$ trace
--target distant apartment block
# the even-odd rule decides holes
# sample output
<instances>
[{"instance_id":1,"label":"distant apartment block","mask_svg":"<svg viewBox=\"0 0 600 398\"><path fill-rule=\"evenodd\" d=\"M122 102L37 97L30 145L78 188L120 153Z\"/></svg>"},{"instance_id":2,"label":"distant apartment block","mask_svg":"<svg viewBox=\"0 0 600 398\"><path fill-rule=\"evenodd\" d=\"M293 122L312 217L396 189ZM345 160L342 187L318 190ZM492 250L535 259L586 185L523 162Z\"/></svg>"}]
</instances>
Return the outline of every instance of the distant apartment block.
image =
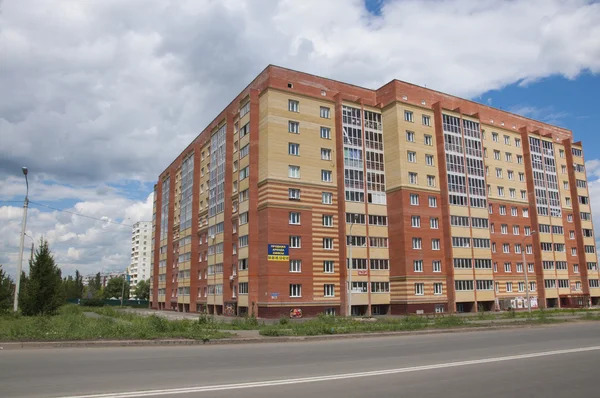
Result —
<instances>
[{"instance_id":1,"label":"distant apartment block","mask_svg":"<svg viewBox=\"0 0 600 398\"><path fill-rule=\"evenodd\" d=\"M155 186L152 237L151 306L158 309L265 317L307 317L321 313L362 315L461 312L532 307L577 307L600 303L599 275L582 143L573 141L571 131L394 79L376 91L275 66L267 66L160 175ZM529 290L530 304L524 300Z\"/></svg>"},{"instance_id":2,"label":"distant apartment block","mask_svg":"<svg viewBox=\"0 0 600 398\"><path fill-rule=\"evenodd\" d=\"M135 287L139 281L148 280L150 276L151 259L153 250L151 245L152 239L152 221L141 221L134 224L132 228L131 253L131 261L127 271L129 276L131 289L130 292L132 298L134 295Z\"/></svg>"}]
</instances>

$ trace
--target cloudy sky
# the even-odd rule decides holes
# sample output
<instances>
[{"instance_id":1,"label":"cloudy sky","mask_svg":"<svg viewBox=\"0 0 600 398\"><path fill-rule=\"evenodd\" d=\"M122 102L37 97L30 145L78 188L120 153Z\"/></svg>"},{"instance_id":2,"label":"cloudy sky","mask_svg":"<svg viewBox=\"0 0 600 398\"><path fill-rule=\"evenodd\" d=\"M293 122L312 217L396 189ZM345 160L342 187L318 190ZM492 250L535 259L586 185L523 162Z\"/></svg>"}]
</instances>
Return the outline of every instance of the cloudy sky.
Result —
<instances>
[{"instance_id":1,"label":"cloudy sky","mask_svg":"<svg viewBox=\"0 0 600 398\"><path fill-rule=\"evenodd\" d=\"M20 166L29 167L31 205L26 233L37 240L43 234L50 242L63 273L123 270L129 263L131 223L151 219L152 187L158 175L230 100L270 63L374 88L396 78L475 100L572 129L576 140L584 140L591 194L594 207L600 210L600 147L598 143L600 75L600 4L590 1L529 0L523 1L301 0L0 0L0 264L13 273L17 259L22 201L26 189Z\"/></svg>"}]
</instances>

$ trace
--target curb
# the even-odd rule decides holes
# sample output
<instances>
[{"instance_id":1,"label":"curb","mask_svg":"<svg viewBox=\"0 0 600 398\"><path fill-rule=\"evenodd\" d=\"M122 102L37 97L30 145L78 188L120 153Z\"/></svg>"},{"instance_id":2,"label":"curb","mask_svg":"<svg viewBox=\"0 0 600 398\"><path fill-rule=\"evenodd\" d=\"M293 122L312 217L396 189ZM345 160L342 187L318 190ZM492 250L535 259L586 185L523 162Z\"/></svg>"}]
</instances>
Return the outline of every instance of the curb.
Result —
<instances>
[{"instance_id":1,"label":"curb","mask_svg":"<svg viewBox=\"0 0 600 398\"><path fill-rule=\"evenodd\" d=\"M413 331L381 332L354 334L340 334L309 336L292 336L245 338L226 338L206 341L186 339L137 340L106 340L84 341L59 341L9 342L0 342L0 350L38 349L83 348L130 347L188 346L211 345L255 344L264 343L291 343L366 338L420 335L429 334L429 335L455 333L462 333L529 328L539 328L555 326L557 324L542 324L538 325L532 324L500 325L494 326L442 329L436 329Z\"/></svg>"}]
</instances>

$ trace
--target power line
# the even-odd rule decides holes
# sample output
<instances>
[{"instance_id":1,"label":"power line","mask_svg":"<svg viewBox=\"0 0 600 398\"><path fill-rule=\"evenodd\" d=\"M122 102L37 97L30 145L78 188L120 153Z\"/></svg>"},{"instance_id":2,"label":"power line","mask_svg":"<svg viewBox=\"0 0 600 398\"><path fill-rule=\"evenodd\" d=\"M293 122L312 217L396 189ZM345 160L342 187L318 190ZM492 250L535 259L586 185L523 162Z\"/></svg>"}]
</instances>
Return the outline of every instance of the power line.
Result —
<instances>
[{"instance_id":1,"label":"power line","mask_svg":"<svg viewBox=\"0 0 600 398\"><path fill-rule=\"evenodd\" d=\"M94 220L113 224L121 226L133 227L133 225L121 223L105 219L98 218L66 210L57 208L47 205L31 201L28 203L33 204L39 206L45 207L56 211L63 212L73 215L82 217Z\"/></svg>"}]
</instances>

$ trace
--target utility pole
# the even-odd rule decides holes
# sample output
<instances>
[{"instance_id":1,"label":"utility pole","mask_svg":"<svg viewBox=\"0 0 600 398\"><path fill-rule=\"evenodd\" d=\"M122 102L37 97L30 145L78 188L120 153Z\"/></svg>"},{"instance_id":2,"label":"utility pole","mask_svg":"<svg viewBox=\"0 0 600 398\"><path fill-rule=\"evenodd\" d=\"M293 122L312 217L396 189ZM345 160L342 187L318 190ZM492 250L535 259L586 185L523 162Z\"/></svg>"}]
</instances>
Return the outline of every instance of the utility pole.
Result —
<instances>
[{"instance_id":1,"label":"utility pole","mask_svg":"<svg viewBox=\"0 0 600 398\"><path fill-rule=\"evenodd\" d=\"M526 293L526 300L527 304L528 312L531 313L531 305L529 293L530 291L528 276L528 266L526 262L525 251L526 246L525 244L526 236L523 238L521 250L522 252L523 264L525 276L525 281L526 287L525 285ZM537 232L535 231L531 231L531 236Z\"/></svg>"},{"instance_id":2,"label":"utility pole","mask_svg":"<svg viewBox=\"0 0 600 398\"><path fill-rule=\"evenodd\" d=\"M13 311L16 313L18 310L18 301L20 285L20 281L22 272L22 268L24 245L24 240L25 234L27 213L28 207L28 179L27 177L28 171L27 167L23 167L22 171L25 177L26 185L26 195L24 200L22 222L20 240L19 260L18 261L17 272L15 280L15 288L13 306Z\"/></svg>"}]
</instances>

